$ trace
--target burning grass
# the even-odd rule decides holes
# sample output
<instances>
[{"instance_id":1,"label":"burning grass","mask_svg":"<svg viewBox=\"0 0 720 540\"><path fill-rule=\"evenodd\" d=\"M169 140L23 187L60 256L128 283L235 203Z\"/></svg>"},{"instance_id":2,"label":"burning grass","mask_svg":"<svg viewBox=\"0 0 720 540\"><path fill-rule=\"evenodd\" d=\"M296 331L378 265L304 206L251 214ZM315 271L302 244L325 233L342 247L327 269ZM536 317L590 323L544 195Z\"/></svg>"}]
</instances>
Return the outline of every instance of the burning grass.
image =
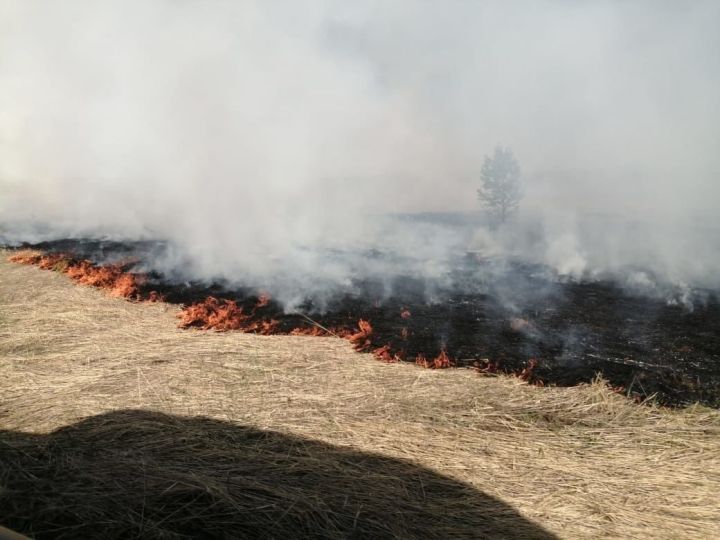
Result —
<instances>
[{"instance_id":1,"label":"burning grass","mask_svg":"<svg viewBox=\"0 0 720 540\"><path fill-rule=\"evenodd\" d=\"M412 362L421 367L435 369L454 367L473 368L482 375L512 374L536 385L573 385L590 381L600 372L616 390L642 401L653 395L667 405L685 405L696 401L720 407L718 350L720 330L720 304L716 301L690 315L647 300L630 298L608 284L555 284L557 296L551 305L528 306L523 314L510 313L498 298L488 295L449 291L443 303L428 305L416 283L396 297L379 302L372 287L363 287L364 296L338 296L323 314L289 314L267 294L244 289L229 289L217 284L180 284L163 281L162 275L132 273L134 261L102 266L85 259L99 257L137 254L131 246L115 245L108 248L69 242L44 246L52 252L16 251L11 260L63 273L80 283L107 290L109 294L137 301L167 301L184 306L178 316L179 328L295 336L333 336L346 338L357 351L370 352L382 363ZM56 249L78 254L76 258L51 251ZM638 320L627 325L628 314ZM460 265L460 278L467 269Z\"/></svg>"},{"instance_id":2,"label":"burning grass","mask_svg":"<svg viewBox=\"0 0 720 540\"><path fill-rule=\"evenodd\" d=\"M370 322L361 318L357 323L357 328L343 327L327 328L309 319L313 326L295 326L288 330L283 329L278 319L265 316L263 312L271 304L271 297L265 293L260 293L251 309L247 311L235 301L209 296L202 301L183 307L177 315L179 328L186 329L194 328L221 332L236 331L265 335L324 336L335 336L347 339L356 351L372 353L374 358L385 363L394 363L406 360L405 351L386 344L380 345L373 343L373 328ZM163 297L155 291L143 294L140 287L146 277L126 271L129 264L97 265L87 260L77 260L63 253L45 253L34 250L21 250L10 256L9 260L16 263L34 265L42 269L62 272L78 283L106 290L111 296L140 301L162 301ZM457 365L443 347L436 356L428 359L424 353L417 354L414 362L417 366L430 369L444 369ZM543 381L536 374L537 360L531 359L526 366L505 372L519 377L525 381L543 385ZM497 364L488 362L485 366L479 367L476 361L475 366L478 373L486 375L499 373L500 369ZM403 306L398 317L406 321L412 317L410 310ZM399 338L406 342L410 337L407 327L402 327Z\"/></svg>"},{"instance_id":3,"label":"burning grass","mask_svg":"<svg viewBox=\"0 0 720 540\"><path fill-rule=\"evenodd\" d=\"M265 335L280 334L279 321L275 319L258 317L256 311L266 306L269 301L269 296L261 295L250 313L244 313L243 307L239 307L235 301L210 297L201 302L183 308L177 316L181 321L177 324L181 328L199 328L205 330L228 331L234 330Z\"/></svg>"},{"instance_id":4,"label":"burning grass","mask_svg":"<svg viewBox=\"0 0 720 540\"><path fill-rule=\"evenodd\" d=\"M37 266L42 269L63 273L77 283L102 289L108 292L110 296L132 300L153 302L162 301L162 297L155 291L151 291L146 295L141 295L140 288L145 279L143 275L130 273L126 270L134 261L111 265L97 265L87 260L77 260L69 255L61 253L45 253L33 250L19 250L9 257L10 262Z\"/></svg>"},{"instance_id":5,"label":"burning grass","mask_svg":"<svg viewBox=\"0 0 720 540\"><path fill-rule=\"evenodd\" d=\"M264 335L325 336L330 335L347 339L357 352L371 352L376 359L389 364L406 360L403 350L394 350L390 345L374 346L372 340L373 329L370 322L362 319L358 321L356 329L342 328L327 329L316 323L309 327L295 327L287 331L282 331L279 320L265 318L257 313L258 309L268 306L270 299L267 295L262 295L250 313L244 313L243 309L234 301L209 297L202 301L183 308L178 314L180 328L198 328L204 330L229 331L233 330ZM435 358L428 360L419 354L415 363L420 367L436 369L448 368L455 365L443 349ZM410 313L406 310L401 313L401 318L408 318ZM523 380L531 380L528 376Z\"/></svg>"},{"instance_id":6,"label":"burning grass","mask_svg":"<svg viewBox=\"0 0 720 540\"><path fill-rule=\"evenodd\" d=\"M450 358L446 354L445 350L441 350L440 354L435 358L430 360L426 359L423 355L418 355L415 362L417 366L418 365L422 367L427 368L439 369L451 367L453 364Z\"/></svg>"},{"instance_id":7,"label":"burning grass","mask_svg":"<svg viewBox=\"0 0 720 540\"><path fill-rule=\"evenodd\" d=\"M641 408L600 382L568 388L536 388L513 376L480 377L472 370L413 370L409 364L372 362L336 338L263 337L235 332L179 332L175 327L177 310L168 305L118 301L70 283L59 275L0 262L0 509L1 523L37 537L179 537L184 529L198 536L352 537L535 537L545 534L539 527L562 538L720 538L720 412L705 408L668 409L649 404Z\"/></svg>"}]
</instances>

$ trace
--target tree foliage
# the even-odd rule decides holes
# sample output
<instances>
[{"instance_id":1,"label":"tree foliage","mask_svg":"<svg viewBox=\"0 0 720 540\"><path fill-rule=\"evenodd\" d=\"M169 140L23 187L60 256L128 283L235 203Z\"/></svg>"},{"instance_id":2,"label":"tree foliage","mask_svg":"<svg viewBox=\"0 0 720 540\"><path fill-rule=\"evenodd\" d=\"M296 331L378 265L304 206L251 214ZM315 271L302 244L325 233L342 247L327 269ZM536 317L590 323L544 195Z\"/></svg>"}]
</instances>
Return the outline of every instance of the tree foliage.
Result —
<instances>
[{"instance_id":1,"label":"tree foliage","mask_svg":"<svg viewBox=\"0 0 720 540\"><path fill-rule=\"evenodd\" d=\"M495 218L501 223L505 222L509 215L516 211L522 196L520 178L520 166L511 149L496 146L493 157L486 156L481 171L482 187L478 189L478 198L488 209Z\"/></svg>"}]
</instances>

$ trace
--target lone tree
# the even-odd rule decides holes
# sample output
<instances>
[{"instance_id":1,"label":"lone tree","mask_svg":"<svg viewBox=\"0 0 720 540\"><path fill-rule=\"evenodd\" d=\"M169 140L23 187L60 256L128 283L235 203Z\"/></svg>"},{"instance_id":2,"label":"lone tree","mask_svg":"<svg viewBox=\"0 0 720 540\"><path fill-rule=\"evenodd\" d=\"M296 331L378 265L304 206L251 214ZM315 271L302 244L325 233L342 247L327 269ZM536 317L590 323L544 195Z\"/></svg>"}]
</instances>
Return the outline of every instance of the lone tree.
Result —
<instances>
[{"instance_id":1,"label":"lone tree","mask_svg":"<svg viewBox=\"0 0 720 540\"><path fill-rule=\"evenodd\" d=\"M509 215L517 210L521 197L520 170L519 163L510 149L496 146L492 159L486 155L481 171L482 187L477 190L479 200L485 205L496 220L500 223L504 223Z\"/></svg>"}]
</instances>

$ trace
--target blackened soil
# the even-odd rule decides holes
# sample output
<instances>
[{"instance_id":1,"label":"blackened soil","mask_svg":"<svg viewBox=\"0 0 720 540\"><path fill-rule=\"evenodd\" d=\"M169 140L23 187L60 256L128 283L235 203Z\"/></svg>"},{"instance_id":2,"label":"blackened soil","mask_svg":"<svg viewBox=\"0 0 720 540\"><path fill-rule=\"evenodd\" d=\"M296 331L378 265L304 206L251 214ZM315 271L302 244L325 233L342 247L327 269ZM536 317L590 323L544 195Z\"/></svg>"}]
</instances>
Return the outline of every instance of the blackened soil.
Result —
<instances>
[{"instance_id":1,"label":"blackened soil","mask_svg":"<svg viewBox=\"0 0 720 540\"><path fill-rule=\"evenodd\" d=\"M370 349L389 345L392 351L412 362L419 354L431 359L444 349L459 367L477 365L519 374L534 359L537 364L530 377L545 384L568 386L591 381L599 372L614 386L640 399L655 395L665 405L680 405L697 401L715 407L720 407L720 302L716 292L708 292L691 308L632 293L611 281L561 281L539 266L481 261L471 256L458 258L456 269L441 286L418 278L396 277L389 281L357 280L352 288L340 293L321 312L309 300L304 307L305 315L285 314L281 306L272 301L265 307L255 310L257 317L280 320L280 332L311 325L307 317L327 328L356 328L358 319L368 320L373 328ZM211 296L234 300L251 312L258 300L257 292L224 283L174 282L155 272L143 287L162 293L168 302L188 305ZM31 246L49 251L62 251L100 263L132 256L140 259L152 250L151 245L110 242L69 240Z\"/></svg>"}]
</instances>

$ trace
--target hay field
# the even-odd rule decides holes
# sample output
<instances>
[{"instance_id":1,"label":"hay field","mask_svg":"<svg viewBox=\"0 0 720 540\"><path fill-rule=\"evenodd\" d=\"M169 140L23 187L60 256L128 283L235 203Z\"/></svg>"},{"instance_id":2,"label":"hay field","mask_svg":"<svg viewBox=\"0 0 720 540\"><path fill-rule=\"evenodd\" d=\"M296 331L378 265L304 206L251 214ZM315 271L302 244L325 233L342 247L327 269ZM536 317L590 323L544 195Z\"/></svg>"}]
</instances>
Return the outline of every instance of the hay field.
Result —
<instances>
[{"instance_id":1,"label":"hay field","mask_svg":"<svg viewBox=\"0 0 720 540\"><path fill-rule=\"evenodd\" d=\"M352 350L346 341L333 338L283 337L177 330L174 307L158 304L136 304L108 297L101 291L76 285L60 274L6 262L6 254L0 253L0 524L39 537L131 536L169 538L205 535L209 537L341 537L534 538L720 538L720 412L700 407L676 410L634 404L600 384L571 388L536 388L509 377L486 378L465 370L428 370L405 364L383 364Z\"/></svg>"}]
</instances>

